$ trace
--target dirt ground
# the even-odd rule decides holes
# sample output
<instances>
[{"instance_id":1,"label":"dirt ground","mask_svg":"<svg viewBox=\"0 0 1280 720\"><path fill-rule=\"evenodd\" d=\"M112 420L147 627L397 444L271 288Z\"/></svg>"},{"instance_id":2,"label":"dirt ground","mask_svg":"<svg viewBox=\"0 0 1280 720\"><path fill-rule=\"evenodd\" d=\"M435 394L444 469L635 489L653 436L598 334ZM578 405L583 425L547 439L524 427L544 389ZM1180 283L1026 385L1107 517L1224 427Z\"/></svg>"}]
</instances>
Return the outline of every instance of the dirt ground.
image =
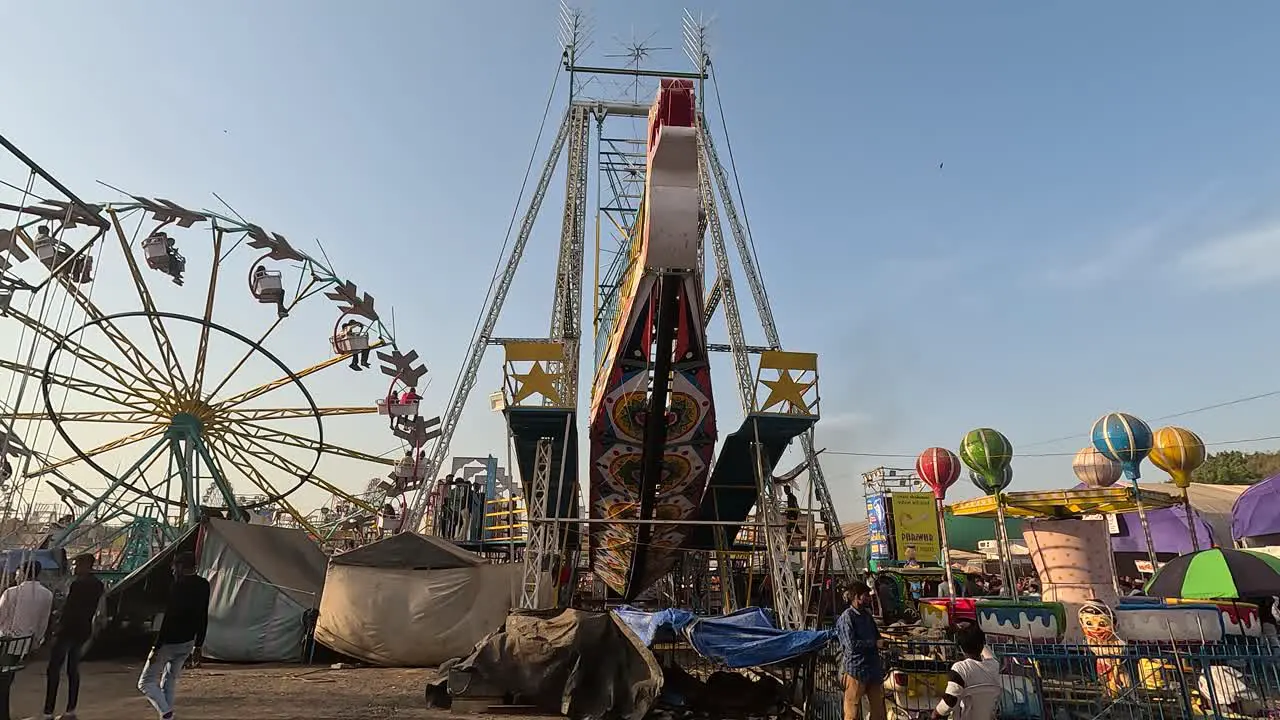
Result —
<instances>
[{"instance_id":1,"label":"dirt ground","mask_svg":"<svg viewBox=\"0 0 1280 720\"><path fill-rule=\"evenodd\" d=\"M393 718L399 720L458 717L441 710L426 710L424 699L424 670L362 668L333 670L325 666L247 666L206 664L201 668L186 671L179 682L175 715L183 720L344 720ZM156 716L135 687L142 664L101 663L82 664L82 680L78 715L86 720L145 720ZM38 716L43 702L45 683L45 663L37 661L18 674L12 690L11 710L13 719ZM64 710L65 675L61 684L57 712Z\"/></svg>"}]
</instances>

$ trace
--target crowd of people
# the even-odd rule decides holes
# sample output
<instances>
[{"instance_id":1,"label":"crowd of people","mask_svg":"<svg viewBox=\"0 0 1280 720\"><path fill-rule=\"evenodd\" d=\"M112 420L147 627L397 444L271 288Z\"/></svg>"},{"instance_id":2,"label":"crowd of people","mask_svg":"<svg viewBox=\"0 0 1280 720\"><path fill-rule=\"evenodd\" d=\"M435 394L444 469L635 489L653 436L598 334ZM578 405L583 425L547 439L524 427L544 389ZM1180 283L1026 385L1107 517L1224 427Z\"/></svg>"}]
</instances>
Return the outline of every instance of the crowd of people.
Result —
<instances>
[{"instance_id":1,"label":"crowd of people","mask_svg":"<svg viewBox=\"0 0 1280 720\"><path fill-rule=\"evenodd\" d=\"M486 487L483 479L478 478L471 482L450 474L437 483L433 491L432 503L436 533L441 537L452 540L482 540L486 499Z\"/></svg>"},{"instance_id":2,"label":"crowd of people","mask_svg":"<svg viewBox=\"0 0 1280 720\"><path fill-rule=\"evenodd\" d=\"M25 562L17 572L16 583L0 594L0 720L11 720L10 695L15 677L42 646L49 645L45 696L42 712L28 720L76 719L80 690L80 663L82 650L93 634L95 619L106 585L94 575L95 557L85 553L74 558L72 578L60 608L54 608L54 594L41 580L40 562ZM151 649L138 681L139 690L162 720L172 720L178 679L185 667L198 666L208 624L209 582L196 573L196 560L192 553L180 553L173 562L174 577L165 609ZM64 713L54 716L63 672L68 677Z\"/></svg>"}]
</instances>

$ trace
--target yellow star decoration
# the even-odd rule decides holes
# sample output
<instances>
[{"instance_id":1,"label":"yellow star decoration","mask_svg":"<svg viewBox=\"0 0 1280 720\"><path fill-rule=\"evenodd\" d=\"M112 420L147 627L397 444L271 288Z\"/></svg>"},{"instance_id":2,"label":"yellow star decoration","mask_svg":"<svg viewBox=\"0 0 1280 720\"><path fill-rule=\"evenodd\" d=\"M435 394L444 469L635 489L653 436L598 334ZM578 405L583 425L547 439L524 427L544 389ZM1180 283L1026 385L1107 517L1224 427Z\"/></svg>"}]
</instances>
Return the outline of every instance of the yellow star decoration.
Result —
<instances>
[{"instance_id":1,"label":"yellow star decoration","mask_svg":"<svg viewBox=\"0 0 1280 720\"><path fill-rule=\"evenodd\" d=\"M786 402L790 404L790 412L796 414L809 414L809 406L803 396L816 384L812 382L802 383L792 376L790 370L782 370L776 380L761 379L761 383L768 387L770 391L766 400L760 408L760 412L767 412L771 407Z\"/></svg>"},{"instance_id":2,"label":"yellow star decoration","mask_svg":"<svg viewBox=\"0 0 1280 720\"><path fill-rule=\"evenodd\" d=\"M559 373L548 373L541 362L535 362L527 373L511 373L517 383L517 387L512 404L517 406L524 400L536 394L540 394L554 404L559 404L561 400L556 384L559 379Z\"/></svg>"}]
</instances>

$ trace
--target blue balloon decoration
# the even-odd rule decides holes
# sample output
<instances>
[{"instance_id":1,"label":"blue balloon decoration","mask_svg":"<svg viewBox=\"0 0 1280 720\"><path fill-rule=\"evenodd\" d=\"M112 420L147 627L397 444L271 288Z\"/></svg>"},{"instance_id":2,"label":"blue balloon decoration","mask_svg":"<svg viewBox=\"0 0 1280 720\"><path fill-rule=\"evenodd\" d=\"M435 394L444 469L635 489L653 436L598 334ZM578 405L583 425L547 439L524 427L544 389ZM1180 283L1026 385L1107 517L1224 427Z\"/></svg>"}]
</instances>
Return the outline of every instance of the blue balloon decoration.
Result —
<instances>
[{"instance_id":1,"label":"blue balloon decoration","mask_svg":"<svg viewBox=\"0 0 1280 720\"><path fill-rule=\"evenodd\" d=\"M1093 447L1104 456L1120 463L1126 478L1136 482L1140 476L1140 463L1148 456L1153 444L1153 434L1150 428L1144 421L1127 413L1113 412L1102 417L1093 424L1091 435Z\"/></svg>"},{"instance_id":2,"label":"blue balloon decoration","mask_svg":"<svg viewBox=\"0 0 1280 720\"><path fill-rule=\"evenodd\" d=\"M986 495L995 495L1004 491L1012 482L1013 473L1011 465L1006 465L1002 468L999 485L995 486L990 485L985 477L972 470L969 471L969 478L972 484Z\"/></svg>"}]
</instances>

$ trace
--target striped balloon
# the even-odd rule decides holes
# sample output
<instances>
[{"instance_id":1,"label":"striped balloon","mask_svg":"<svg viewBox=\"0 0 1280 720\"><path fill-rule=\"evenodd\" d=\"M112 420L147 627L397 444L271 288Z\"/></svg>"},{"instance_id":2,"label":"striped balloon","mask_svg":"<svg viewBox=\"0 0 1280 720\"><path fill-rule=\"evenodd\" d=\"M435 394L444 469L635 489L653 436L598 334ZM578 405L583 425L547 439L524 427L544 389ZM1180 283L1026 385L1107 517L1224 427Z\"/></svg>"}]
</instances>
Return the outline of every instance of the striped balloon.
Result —
<instances>
[{"instance_id":1,"label":"striped balloon","mask_svg":"<svg viewBox=\"0 0 1280 720\"><path fill-rule=\"evenodd\" d=\"M916 473L932 490L937 499L943 499L948 488L956 482L961 472L961 463L959 459L954 453L947 449L939 447L933 447L925 450L918 457L916 463Z\"/></svg>"},{"instance_id":2,"label":"striped balloon","mask_svg":"<svg viewBox=\"0 0 1280 720\"><path fill-rule=\"evenodd\" d=\"M998 481L994 484L989 483L985 477L972 470L969 471L969 478L972 484L985 494L990 495L995 495L1003 491L1011 484L1013 473L1011 465L1006 465L1001 473Z\"/></svg>"},{"instance_id":3,"label":"striped balloon","mask_svg":"<svg viewBox=\"0 0 1280 720\"><path fill-rule=\"evenodd\" d=\"M1103 416L1094 423L1091 433L1092 445L1105 456L1120 463L1126 478L1135 482L1140 476L1140 465L1143 459L1147 457L1152 447L1152 432L1148 425L1140 419L1127 413L1115 412Z\"/></svg>"},{"instance_id":4,"label":"striped balloon","mask_svg":"<svg viewBox=\"0 0 1280 720\"><path fill-rule=\"evenodd\" d=\"M1123 471L1120 463L1105 456L1095 448L1091 446L1081 449L1075 456L1071 465L1078 480L1088 488L1104 488L1113 485L1122 477Z\"/></svg>"},{"instance_id":5,"label":"striped balloon","mask_svg":"<svg viewBox=\"0 0 1280 720\"><path fill-rule=\"evenodd\" d=\"M1170 475L1175 485L1181 489L1190 486L1192 473L1206 460L1206 451L1204 443L1197 434L1185 428L1168 426L1154 432L1152 448L1148 456L1153 464Z\"/></svg>"},{"instance_id":6,"label":"striped balloon","mask_svg":"<svg viewBox=\"0 0 1280 720\"><path fill-rule=\"evenodd\" d=\"M1000 432L990 428L978 428L967 433L961 443L959 455L965 464L982 478L986 487L994 489L986 490L989 494L997 493L1009 484L1011 473L1008 480L1003 476L1013 457L1013 448L1008 439Z\"/></svg>"}]
</instances>

